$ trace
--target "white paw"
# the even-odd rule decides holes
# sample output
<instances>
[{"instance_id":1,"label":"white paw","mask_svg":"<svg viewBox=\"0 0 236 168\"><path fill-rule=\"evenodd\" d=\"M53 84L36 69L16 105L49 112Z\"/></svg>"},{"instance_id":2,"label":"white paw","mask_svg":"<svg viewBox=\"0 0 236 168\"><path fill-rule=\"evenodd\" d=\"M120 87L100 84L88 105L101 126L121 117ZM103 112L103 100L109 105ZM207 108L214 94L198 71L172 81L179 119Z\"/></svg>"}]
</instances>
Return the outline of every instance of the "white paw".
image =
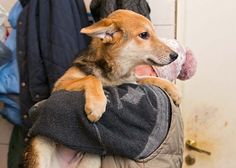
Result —
<instances>
[{"instance_id":1,"label":"white paw","mask_svg":"<svg viewBox=\"0 0 236 168\"><path fill-rule=\"evenodd\" d=\"M87 115L87 117L91 122L95 122L99 120L104 112L105 112L106 108L107 100L105 96L101 98L96 97L90 98L90 99L86 101L85 107L85 111Z\"/></svg>"}]
</instances>

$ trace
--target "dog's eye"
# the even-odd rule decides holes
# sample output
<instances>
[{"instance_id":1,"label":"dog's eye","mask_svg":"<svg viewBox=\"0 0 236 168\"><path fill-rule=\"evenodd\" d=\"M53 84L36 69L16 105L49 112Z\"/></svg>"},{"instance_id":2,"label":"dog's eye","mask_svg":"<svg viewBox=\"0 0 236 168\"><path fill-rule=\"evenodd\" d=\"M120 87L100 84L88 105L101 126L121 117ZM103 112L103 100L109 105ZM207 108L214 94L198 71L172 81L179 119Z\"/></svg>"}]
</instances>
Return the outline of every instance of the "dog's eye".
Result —
<instances>
[{"instance_id":1,"label":"dog's eye","mask_svg":"<svg viewBox=\"0 0 236 168\"><path fill-rule=\"evenodd\" d=\"M139 37L146 40L146 38L147 40L150 36L148 32L143 32L139 34Z\"/></svg>"}]
</instances>

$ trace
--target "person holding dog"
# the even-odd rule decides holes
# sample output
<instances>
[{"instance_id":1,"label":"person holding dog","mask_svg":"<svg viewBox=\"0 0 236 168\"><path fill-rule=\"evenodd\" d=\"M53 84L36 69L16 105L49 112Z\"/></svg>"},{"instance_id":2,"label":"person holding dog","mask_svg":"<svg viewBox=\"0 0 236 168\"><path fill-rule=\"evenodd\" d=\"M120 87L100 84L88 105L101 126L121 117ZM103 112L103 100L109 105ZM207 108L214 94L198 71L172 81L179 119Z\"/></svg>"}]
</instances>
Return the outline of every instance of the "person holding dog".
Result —
<instances>
[{"instance_id":1,"label":"person holding dog","mask_svg":"<svg viewBox=\"0 0 236 168\"><path fill-rule=\"evenodd\" d=\"M183 160L183 125L179 107L176 106L168 95L158 87L132 84L124 84L117 87L105 87L105 93L108 100L107 109L103 116L98 122L92 123L88 120L85 114L80 112L84 110L84 96L82 92L77 92L61 91L53 93L47 100L35 105L30 111L30 119L35 123L30 132L31 136L43 135L60 143L58 150L62 154L59 160L60 165L69 166L77 165L77 168L94 168L98 167L107 168L121 168L162 167L181 168ZM191 52L182 48L180 44L175 40L168 40L171 44L175 44L171 47L177 49L179 55L183 60L178 60L171 65L162 70L149 66L140 66L136 68L136 74L143 76L149 75L154 76L168 76L169 79L180 79L185 80L193 76L196 70L196 62ZM177 74L169 72L180 68ZM192 68L188 69L190 64Z\"/></svg>"},{"instance_id":2,"label":"person holding dog","mask_svg":"<svg viewBox=\"0 0 236 168\"><path fill-rule=\"evenodd\" d=\"M183 127L179 108L174 104L172 99L162 90L154 86L132 84L130 83L115 87L109 86L104 87L105 91L105 95L108 101L106 110L101 119L95 122L88 119L84 112L85 105L86 101L82 93L77 91L67 91L63 90L55 92L45 101L35 106L30 112L30 116L34 124L29 133L33 138L25 154L25 162L28 167L34 167L40 165L63 165L63 167L121 167L152 167L156 166L161 167L182 167L183 141ZM134 16L140 16L129 11L118 11L113 15L122 13L130 17ZM79 66L84 65L83 70L87 68L84 62L79 62ZM61 81L67 83L63 78ZM62 83L57 86L64 86ZM90 63L88 59L85 63ZM70 70L66 71L70 75ZM78 80L73 80L73 84ZM73 77L77 75L75 74L70 76ZM71 69L73 72L77 69ZM78 71L77 76L81 73Z\"/></svg>"},{"instance_id":3,"label":"person holding dog","mask_svg":"<svg viewBox=\"0 0 236 168\"><path fill-rule=\"evenodd\" d=\"M177 167L181 167L182 163L183 143L183 130L181 116L179 110L165 92L158 88L151 86L142 86L131 84L127 84L117 87L109 87L105 88L105 93L108 98L107 112L104 115L97 123L90 123L84 114L78 112L84 108L83 92L72 92L60 91L53 94L49 99L34 106L31 110L29 118L34 124L30 131L30 136L41 135L45 135L60 142L60 148L63 154L60 161L67 166L73 164L77 164L79 168L86 167L102 167L106 168L115 167ZM64 160L65 153L72 153L71 160ZM85 152L87 153L79 153L75 151ZM96 156L88 153L96 153ZM66 114L71 114L71 116L65 115ZM30 156L30 153L25 154ZM94 162L87 162L93 160Z\"/></svg>"}]
</instances>

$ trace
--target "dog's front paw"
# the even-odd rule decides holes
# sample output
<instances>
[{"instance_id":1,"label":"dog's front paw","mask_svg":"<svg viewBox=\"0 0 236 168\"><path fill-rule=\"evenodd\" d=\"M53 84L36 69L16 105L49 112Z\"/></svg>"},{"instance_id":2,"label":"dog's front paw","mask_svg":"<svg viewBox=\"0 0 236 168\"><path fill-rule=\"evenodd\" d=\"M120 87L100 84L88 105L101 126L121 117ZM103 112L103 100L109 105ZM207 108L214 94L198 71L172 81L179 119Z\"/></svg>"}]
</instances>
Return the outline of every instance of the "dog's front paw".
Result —
<instances>
[{"instance_id":1,"label":"dog's front paw","mask_svg":"<svg viewBox=\"0 0 236 168\"><path fill-rule=\"evenodd\" d=\"M180 105L182 97L180 92L178 88L173 84L169 85L171 86L165 88L165 90L172 99L174 103L178 106Z\"/></svg>"},{"instance_id":2,"label":"dog's front paw","mask_svg":"<svg viewBox=\"0 0 236 168\"><path fill-rule=\"evenodd\" d=\"M107 99L105 95L101 96L93 96L86 99L85 109L86 115L87 113L87 117L91 122L95 122L99 120L104 112L105 112L106 109Z\"/></svg>"}]
</instances>

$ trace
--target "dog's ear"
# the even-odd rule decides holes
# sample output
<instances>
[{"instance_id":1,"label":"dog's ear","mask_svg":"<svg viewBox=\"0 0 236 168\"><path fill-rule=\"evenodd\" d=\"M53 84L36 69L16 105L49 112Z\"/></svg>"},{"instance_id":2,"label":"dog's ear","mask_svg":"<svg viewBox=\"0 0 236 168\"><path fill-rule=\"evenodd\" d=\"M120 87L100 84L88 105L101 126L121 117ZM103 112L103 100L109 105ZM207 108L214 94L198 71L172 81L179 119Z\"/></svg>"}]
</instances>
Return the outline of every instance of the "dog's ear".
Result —
<instances>
[{"instance_id":1,"label":"dog's ear","mask_svg":"<svg viewBox=\"0 0 236 168\"><path fill-rule=\"evenodd\" d=\"M90 26L83 28L80 32L92 37L99 38L105 43L112 43L113 39L114 40L113 36L118 30L115 23L110 19L105 18L98 22L97 22Z\"/></svg>"}]
</instances>

